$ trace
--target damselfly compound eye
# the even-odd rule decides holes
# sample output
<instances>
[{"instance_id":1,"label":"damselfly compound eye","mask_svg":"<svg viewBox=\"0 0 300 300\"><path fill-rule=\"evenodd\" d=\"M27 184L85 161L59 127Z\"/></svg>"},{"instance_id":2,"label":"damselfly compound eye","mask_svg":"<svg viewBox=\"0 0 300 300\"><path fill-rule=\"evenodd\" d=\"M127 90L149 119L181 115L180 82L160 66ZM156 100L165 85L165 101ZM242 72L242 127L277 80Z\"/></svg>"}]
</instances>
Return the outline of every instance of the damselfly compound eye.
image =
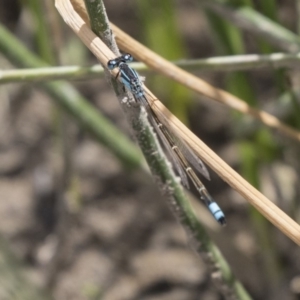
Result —
<instances>
[{"instance_id":1,"label":"damselfly compound eye","mask_svg":"<svg viewBox=\"0 0 300 300\"><path fill-rule=\"evenodd\" d=\"M117 67L117 63L116 60L112 60L108 61L107 65L108 69L112 70Z\"/></svg>"},{"instance_id":2,"label":"damselfly compound eye","mask_svg":"<svg viewBox=\"0 0 300 300\"><path fill-rule=\"evenodd\" d=\"M123 57L125 61L133 61L133 57L129 54L124 54Z\"/></svg>"}]
</instances>

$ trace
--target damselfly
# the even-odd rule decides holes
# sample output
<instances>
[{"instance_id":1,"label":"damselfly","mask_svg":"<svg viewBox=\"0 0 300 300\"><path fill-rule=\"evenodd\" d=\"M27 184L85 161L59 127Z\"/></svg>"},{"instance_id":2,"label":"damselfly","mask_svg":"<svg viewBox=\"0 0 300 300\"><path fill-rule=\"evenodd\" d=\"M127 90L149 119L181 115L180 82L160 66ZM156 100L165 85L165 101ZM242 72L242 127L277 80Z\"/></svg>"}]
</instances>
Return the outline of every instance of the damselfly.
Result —
<instances>
[{"instance_id":1,"label":"damselfly","mask_svg":"<svg viewBox=\"0 0 300 300\"><path fill-rule=\"evenodd\" d=\"M167 126L166 122L160 119L151 107L148 101L141 81L137 72L126 63L134 60L130 54L125 54L109 61L108 62L108 68L112 70L118 67L119 71L117 75L128 91L131 92L136 101L146 109L149 121L157 134L163 146L167 151L172 164L179 175L181 177L182 183L186 188L189 188L188 178L189 178L199 193L201 199L208 208L216 220L222 225L226 225L226 220L224 214L218 205L214 200L198 177L194 170L196 170L209 179L209 174L205 166L200 159L190 148L184 141L179 140Z\"/></svg>"}]
</instances>

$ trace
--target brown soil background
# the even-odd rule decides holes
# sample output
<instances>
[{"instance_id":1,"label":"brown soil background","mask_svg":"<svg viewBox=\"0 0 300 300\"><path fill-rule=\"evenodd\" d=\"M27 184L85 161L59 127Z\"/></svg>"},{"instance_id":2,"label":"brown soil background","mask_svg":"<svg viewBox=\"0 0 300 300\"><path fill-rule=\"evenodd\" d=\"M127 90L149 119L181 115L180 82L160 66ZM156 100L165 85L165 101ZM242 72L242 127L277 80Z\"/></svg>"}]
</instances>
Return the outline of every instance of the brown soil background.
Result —
<instances>
[{"instance_id":1,"label":"brown soil background","mask_svg":"<svg viewBox=\"0 0 300 300\"><path fill-rule=\"evenodd\" d=\"M68 116L56 108L52 101L36 84L7 84L0 87L1 104L0 111L0 231L11 250L23 264L25 277L36 285L45 289L56 299L84 300L89 299L122 300L132 299L159 300L203 299L208 300L223 299L212 284L205 265L189 247L186 235L171 213L150 176L141 171L127 172L109 150L96 142ZM224 229L219 228L200 204L194 203L197 212L237 275L254 299L297 299L296 294L300 260L298 248L277 230L270 230L281 270L271 281L270 268L265 268L267 257L262 255L255 227L249 220L248 205L213 173L212 179L207 186L224 210L228 219L228 226ZM240 160L234 138L234 127L229 109L194 95L195 103L190 111L190 124L192 129L215 151L231 165L238 169ZM180 1L179 6L178 20L190 57L206 57L215 55L206 22L195 9L191 1ZM130 137L130 131L117 101L105 79L74 81L74 86L121 130ZM34 50L30 16L15 1L0 0L0 21ZM110 19L127 32L142 42L139 30L139 21L133 0L125 7L122 0L107 1L107 9ZM275 96L276 92L269 77L272 70L250 72L250 78L261 99L268 100ZM295 171L282 160L272 166L273 171L295 179ZM204 73L201 77L221 87L226 74ZM293 12L288 0L283 7L283 19ZM0 57L1 68L12 68L9 62ZM265 174L263 187L268 193L269 176ZM75 54L83 55L75 49L70 64L77 64ZM96 63L92 55L88 54L88 64ZM78 40L69 31L66 35L69 39ZM287 192L293 193L293 185ZM286 203L285 208L290 209Z\"/></svg>"}]
</instances>

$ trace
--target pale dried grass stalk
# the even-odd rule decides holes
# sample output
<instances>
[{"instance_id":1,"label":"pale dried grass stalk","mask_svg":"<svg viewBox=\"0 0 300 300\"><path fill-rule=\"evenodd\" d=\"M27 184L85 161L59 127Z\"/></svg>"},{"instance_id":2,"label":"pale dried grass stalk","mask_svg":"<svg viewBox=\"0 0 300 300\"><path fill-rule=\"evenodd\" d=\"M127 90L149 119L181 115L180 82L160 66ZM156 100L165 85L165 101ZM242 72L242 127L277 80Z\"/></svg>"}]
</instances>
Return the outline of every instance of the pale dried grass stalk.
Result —
<instances>
[{"instance_id":1,"label":"pale dried grass stalk","mask_svg":"<svg viewBox=\"0 0 300 300\"><path fill-rule=\"evenodd\" d=\"M242 195L259 211L271 222L286 235L300 246L300 226L273 203L252 186L231 168L184 125L173 115L166 108L150 91L145 88L147 92L149 101L157 114L166 119L173 130L175 132L187 142L212 169L238 192ZM70 0L56 0L56 6L66 22L94 54L105 67L108 60L114 58L114 55L107 47L91 30L85 21L80 17L71 4ZM76 8L80 14L87 20L84 6L77 6L81 3L76 1ZM127 52L136 53L135 50L136 43L133 43L132 48L128 44ZM220 97L224 99L224 93L228 94L227 92L215 90L215 93L221 93ZM161 68L172 68L169 66L161 65ZM236 98L231 95L232 99Z\"/></svg>"},{"instance_id":2,"label":"pale dried grass stalk","mask_svg":"<svg viewBox=\"0 0 300 300\"><path fill-rule=\"evenodd\" d=\"M250 106L244 101L233 95L223 90L214 87L203 80L188 72L171 63L135 40L113 24L110 24L116 36L117 43L122 50L129 52L136 58L160 73L180 83L194 91L219 102L242 113L250 116L260 121L267 126L274 129L283 134L300 142L300 132L282 122L274 116L264 111L256 109Z\"/></svg>"}]
</instances>

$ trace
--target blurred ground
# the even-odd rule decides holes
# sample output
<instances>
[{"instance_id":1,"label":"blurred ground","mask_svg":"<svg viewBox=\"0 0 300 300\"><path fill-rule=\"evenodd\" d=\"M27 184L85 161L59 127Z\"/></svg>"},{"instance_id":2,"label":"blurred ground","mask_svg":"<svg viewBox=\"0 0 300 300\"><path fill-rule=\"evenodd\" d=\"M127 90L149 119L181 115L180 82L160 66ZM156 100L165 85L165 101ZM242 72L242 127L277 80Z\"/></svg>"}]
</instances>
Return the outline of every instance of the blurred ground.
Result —
<instances>
[{"instance_id":1,"label":"blurred ground","mask_svg":"<svg viewBox=\"0 0 300 300\"><path fill-rule=\"evenodd\" d=\"M73 120L63 114L37 86L25 84L9 84L0 87L1 106L0 111L0 232L7 239L12 250L23 263L27 277L40 287L47 288L55 299L83 300L88 299L123 300L131 299L160 300L203 299L207 300L222 299L211 282L204 264L190 248L185 234L176 221L158 192L150 176L141 171L127 172L107 148L96 143L85 131L78 128ZM201 205L195 204L196 209L237 275L255 299L293 299L289 290L291 281L298 274L300 258L294 245L276 230L274 236L281 246L277 250L280 254L286 277L277 279L277 287L272 286L262 268L266 258L260 256L260 245L256 244L254 230L247 220L247 207L244 201L212 173L212 180L207 186L227 214L229 225L221 230ZM192 129L232 166L237 167L239 162L231 128L230 113L227 109L203 98L201 104L195 104L190 113ZM124 132L130 133L117 102L105 80L96 80L76 82L78 89ZM205 23L190 5L182 5L182 29L191 56L204 57L213 54L212 45L207 41L208 33ZM136 14L133 3L123 10L123 2L114 0L107 3L107 9L112 21L138 38ZM1 0L0 5L2 21L17 33L26 31L22 25L27 16L17 14L22 10L11 2ZM267 80L258 84L266 87L263 93L270 96L274 92L269 84L268 74L262 72L261 77ZM220 85L223 78L209 73L205 79ZM6 68L12 67L1 57L1 67Z\"/></svg>"}]
</instances>

